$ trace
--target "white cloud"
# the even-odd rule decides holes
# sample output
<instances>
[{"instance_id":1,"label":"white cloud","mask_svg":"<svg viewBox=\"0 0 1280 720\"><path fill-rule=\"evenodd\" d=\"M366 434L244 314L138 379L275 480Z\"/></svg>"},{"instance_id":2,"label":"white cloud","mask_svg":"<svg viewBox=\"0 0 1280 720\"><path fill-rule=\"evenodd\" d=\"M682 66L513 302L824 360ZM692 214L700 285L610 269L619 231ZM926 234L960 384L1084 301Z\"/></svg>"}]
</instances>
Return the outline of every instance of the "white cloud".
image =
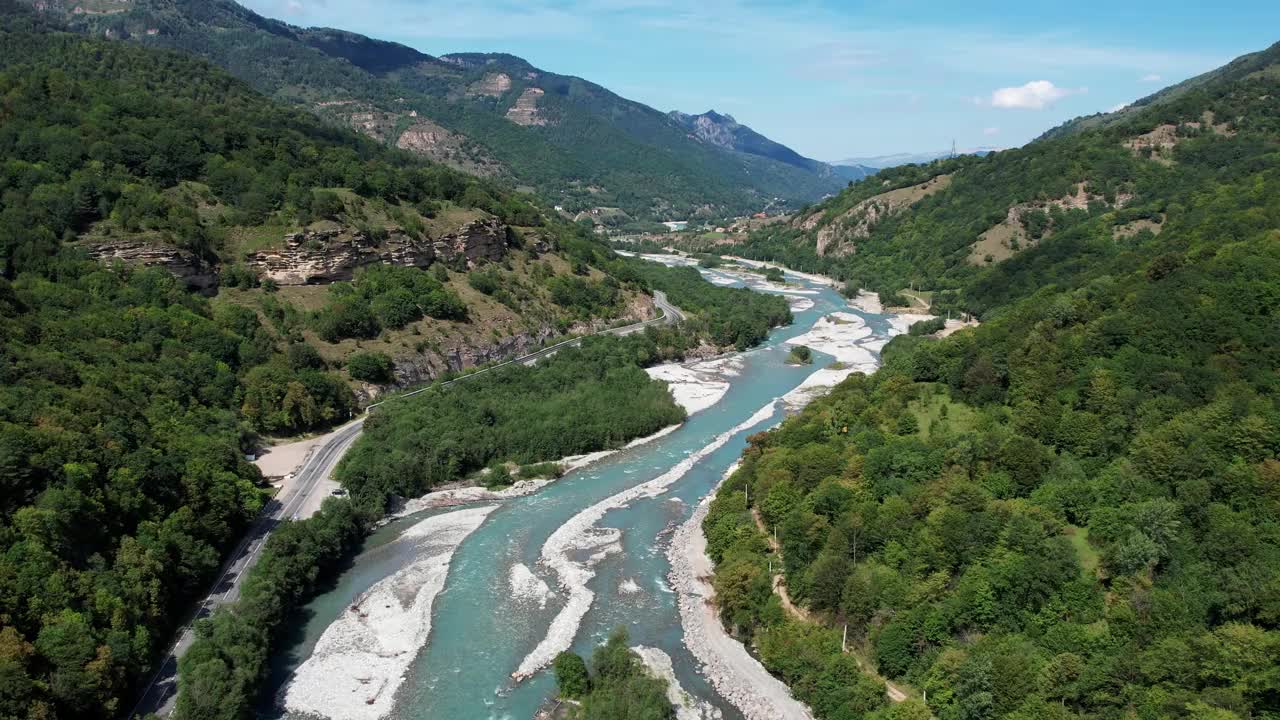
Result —
<instances>
[{"instance_id":1,"label":"white cloud","mask_svg":"<svg viewBox=\"0 0 1280 720\"><path fill-rule=\"evenodd\" d=\"M999 134L1001 128L995 127L988 127L983 129L983 134L986 136L993 136Z\"/></svg>"},{"instance_id":2,"label":"white cloud","mask_svg":"<svg viewBox=\"0 0 1280 720\"><path fill-rule=\"evenodd\" d=\"M1044 109L1051 106L1060 100L1068 96L1085 92L1083 88L1076 90L1056 87L1052 82L1045 80L1035 80L1021 86L1001 88L993 92L990 101L993 107L1010 109Z\"/></svg>"},{"instance_id":3,"label":"white cloud","mask_svg":"<svg viewBox=\"0 0 1280 720\"><path fill-rule=\"evenodd\" d=\"M1145 75L1141 78L1141 82L1148 83L1160 82L1163 79L1161 75L1153 73Z\"/></svg>"}]
</instances>

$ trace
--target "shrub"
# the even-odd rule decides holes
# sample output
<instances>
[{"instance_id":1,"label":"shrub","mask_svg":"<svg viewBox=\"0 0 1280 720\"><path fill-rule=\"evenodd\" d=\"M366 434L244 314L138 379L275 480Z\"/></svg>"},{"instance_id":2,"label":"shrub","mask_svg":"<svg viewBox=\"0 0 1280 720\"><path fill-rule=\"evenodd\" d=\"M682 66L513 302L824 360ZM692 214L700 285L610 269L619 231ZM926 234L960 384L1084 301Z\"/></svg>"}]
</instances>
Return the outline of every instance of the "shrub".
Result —
<instances>
[{"instance_id":1,"label":"shrub","mask_svg":"<svg viewBox=\"0 0 1280 720\"><path fill-rule=\"evenodd\" d=\"M294 370L305 369L325 369L325 362L317 350L312 346L306 343L293 343L287 347L287 358L289 366Z\"/></svg>"},{"instance_id":2,"label":"shrub","mask_svg":"<svg viewBox=\"0 0 1280 720\"><path fill-rule=\"evenodd\" d=\"M474 289L486 295L493 295L501 287L501 278L498 272L492 269L478 269L468 273L468 284Z\"/></svg>"},{"instance_id":3,"label":"shrub","mask_svg":"<svg viewBox=\"0 0 1280 720\"><path fill-rule=\"evenodd\" d=\"M812 364L812 351L806 346L802 345L798 345L793 347L787 358L786 362L790 364L801 365Z\"/></svg>"},{"instance_id":4,"label":"shrub","mask_svg":"<svg viewBox=\"0 0 1280 720\"><path fill-rule=\"evenodd\" d=\"M373 338L380 332L381 328L368 303L361 298L355 297L343 297L317 313L314 319L314 326L318 334L325 340L332 343L337 342L344 338Z\"/></svg>"},{"instance_id":5,"label":"shrub","mask_svg":"<svg viewBox=\"0 0 1280 720\"><path fill-rule=\"evenodd\" d=\"M383 383L390 382L393 377L394 363L390 357L384 353L378 352L364 352L354 354L348 359L347 366L349 375L354 379L372 383Z\"/></svg>"}]
</instances>

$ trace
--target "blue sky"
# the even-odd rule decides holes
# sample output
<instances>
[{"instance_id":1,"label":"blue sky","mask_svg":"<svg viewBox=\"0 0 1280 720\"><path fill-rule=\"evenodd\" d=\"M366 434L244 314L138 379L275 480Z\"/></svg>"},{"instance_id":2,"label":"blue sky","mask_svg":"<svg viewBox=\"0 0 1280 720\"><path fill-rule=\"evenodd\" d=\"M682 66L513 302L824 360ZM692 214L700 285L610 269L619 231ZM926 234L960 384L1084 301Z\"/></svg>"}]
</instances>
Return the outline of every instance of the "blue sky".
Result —
<instances>
[{"instance_id":1,"label":"blue sky","mask_svg":"<svg viewBox=\"0 0 1280 720\"><path fill-rule=\"evenodd\" d=\"M1028 2L894 0L877 2L738 0L240 0L254 10L299 25L325 25L403 43L433 55L467 51L510 52L550 71L584 77L658 109L700 112L714 108L807 155L825 160L947 148L954 139L960 147L1020 145L1067 118L1110 109L1280 40L1280 2L1238 0L1213 6L1185 0Z\"/></svg>"}]
</instances>

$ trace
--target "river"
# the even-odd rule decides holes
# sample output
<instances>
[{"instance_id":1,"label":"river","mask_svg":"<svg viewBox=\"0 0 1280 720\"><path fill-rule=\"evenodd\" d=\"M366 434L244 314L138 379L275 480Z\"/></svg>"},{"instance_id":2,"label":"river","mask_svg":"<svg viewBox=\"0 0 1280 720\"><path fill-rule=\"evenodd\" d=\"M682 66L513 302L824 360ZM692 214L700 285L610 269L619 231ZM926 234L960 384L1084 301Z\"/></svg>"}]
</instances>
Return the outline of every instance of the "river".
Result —
<instances>
[{"instance_id":1,"label":"river","mask_svg":"<svg viewBox=\"0 0 1280 720\"><path fill-rule=\"evenodd\" d=\"M393 697L379 698L387 712L361 707L360 716L399 720L529 719L556 687L548 669L518 683L510 677L545 639L556 615L571 628L576 612L563 612L570 595L561 585L562 566L541 562L548 541L557 542L556 531L585 509L644 483L670 484L605 513L596 528L613 528L596 547L569 553L563 557L572 567L589 567L596 575L585 584L594 594L572 641L572 648L585 656L617 626L627 626L632 644L658 648L669 654L678 681L689 694L719 709L725 719L742 717L700 674L697 663L684 646L676 597L666 582L670 566L665 553L672 528L685 520L741 454L747 436L778 424L788 411L786 403L776 402L834 361L833 355L815 351L812 366L786 365L787 340L812 332L825 338L835 326L866 328L844 338L855 356L874 364L884 341L894 332L889 317L853 309L834 289L791 275L794 324L774 331L763 346L741 354L723 377L730 386L718 403L693 415L675 431L574 472L531 495L499 503L457 547L442 590L430 608L429 640L416 656L400 655L408 670ZM290 643L278 660L273 684L282 698L291 676L312 654L325 631L369 588L419 561L424 547L406 531L446 509L400 519L376 531L347 571L298 615ZM774 293L782 289L740 274L704 270L711 281ZM621 546L590 565L586 557L606 550L615 538ZM551 589L551 597L538 599L539 579ZM335 707L324 713L336 718L352 714Z\"/></svg>"}]
</instances>

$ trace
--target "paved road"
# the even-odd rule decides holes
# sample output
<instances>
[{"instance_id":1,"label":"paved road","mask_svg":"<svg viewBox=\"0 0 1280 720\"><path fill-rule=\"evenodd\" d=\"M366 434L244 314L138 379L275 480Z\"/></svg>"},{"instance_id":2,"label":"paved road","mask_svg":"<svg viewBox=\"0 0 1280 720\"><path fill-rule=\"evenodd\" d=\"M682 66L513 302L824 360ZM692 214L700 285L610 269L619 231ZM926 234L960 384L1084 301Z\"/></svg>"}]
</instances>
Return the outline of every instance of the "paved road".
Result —
<instances>
[{"instance_id":1,"label":"paved road","mask_svg":"<svg viewBox=\"0 0 1280 720\"><path fill-rule=\"evenodd\" d=\"M268 502L249 532L242 540L223 567L216 582L184 626L132 712L132 717L139 718L151 713L164 717L172 712L177 696L177 668L179 660L195 639L193 624L198 620L207 617L220 606L239 599L243 578L256 561L269 535L281 521L295 519L317 487L328 478L346 451L360 435L367 414L333 431L324 443L313 450L286 490ZM596 333L626 336L652 325L682 322L687 318L679 308L669 303L664 292L654 291L654 302L663 313L659 318ZM565 347L579 344L583 338L575 338L441 384L449 386L514 363L531 364ZM428 387L367 406L368 412L387 402L413 396L432 388Z\"/></svg>"}]
</instances>

